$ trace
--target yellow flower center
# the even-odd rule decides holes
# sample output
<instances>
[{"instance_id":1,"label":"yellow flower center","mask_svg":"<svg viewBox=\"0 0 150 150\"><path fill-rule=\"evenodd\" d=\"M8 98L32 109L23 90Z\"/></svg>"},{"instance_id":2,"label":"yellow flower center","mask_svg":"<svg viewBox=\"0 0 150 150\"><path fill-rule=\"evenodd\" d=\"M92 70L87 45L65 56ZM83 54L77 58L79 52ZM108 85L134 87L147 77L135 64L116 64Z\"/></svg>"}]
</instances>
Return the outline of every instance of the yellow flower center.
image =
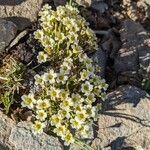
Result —
<instances>
[{"instance_id":1,"label":"yellow flower center","mask_svg":"<svg viewBox=\"0 0 150 150\"><path fill-rule=\"evenodd\" d=\"M27 98L25 102L25 104L30 105L32 103L32 99L31 98Z\"/></svg>"},{"instance_id":2,"label":"yellow flower center","mask_svg":"<svg viewBox=\"0 0 150 150\"><path fill-rule=\"evenodd\" d=\"M52 98L53 97L56 97L57 93L57 92L53 90L51 93Z\"/></svg>"},{"instance_id":3,"label":"yellow flower center","mask_svg":"<svg viewBox=\"0 0 150 150\"><path fill-rule=\"evenodd\" d=\"M49 81L50 80L54 78L53 77L50 73L48 76Z\"/></svg>"},{"instance_id":4,"label":"yellow flower center","mask_svg":"<svg viewBox=\"0 0 150 150\"><path fill-rule=\"evenodd\" d=\"M89 86L88 85L84 85L84 89L85 91L89 91Z\"/></svg>"},{"instance_id":5,"label":"yellow flower center","mask_svg":"<svg viewBox=\"0 0 150 150\"><path fill-rule=\"evenodd\" d=\"M58 77L60 78L58 79L63 80L64 78L64 76L62 75Z\"/></svg>"},{"instance_id":6,"label":"yellow flower center","mask_svg":"<svg viewBox=\"0 0 150 150\"><path fill-rule=\"evenodd\" d=\"M37 130L40 130L42 127L42 125L38 123L35 125L35 126Z\"/></svg>"}]
</instances>

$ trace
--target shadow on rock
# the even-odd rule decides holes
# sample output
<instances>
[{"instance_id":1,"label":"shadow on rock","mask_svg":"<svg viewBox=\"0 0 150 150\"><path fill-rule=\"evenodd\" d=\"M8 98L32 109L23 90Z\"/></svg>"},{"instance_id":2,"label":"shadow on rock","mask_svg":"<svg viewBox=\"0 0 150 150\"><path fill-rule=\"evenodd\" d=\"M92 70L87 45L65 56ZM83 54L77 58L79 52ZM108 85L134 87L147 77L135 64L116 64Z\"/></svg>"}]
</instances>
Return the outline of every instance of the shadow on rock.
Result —
<instances>
[{"instance_id":1,"label":"shadow on rock","mask_svg":"<svg viewBox=\"0 0 150 150\"><path fill-rule=\"evenodd\" d=\"M23 2L27 0L0 0L0 5L8 5L12 6L21 4Z\"/></svg>"},{"instance_id":2,"label":"shadow on rock","mask_svg":"<svg viewBox=\"0 0 150 150\"><path fill-rule=\"evenodd\" d=\"M106 101L104 102L103 106L103 110L115 110L117 105L128 103L133 104L133 107L136 107L140 101L141 100L146 97L148 97L146 92L138 88L130 86L126 86L124 87L120 87L119 90L114 91L116 92L109 93L107 97L108 97Z\"/></svg>"},{"instance_id":3,"label":"shadow on rock","mask_svg":"<svg viewBox=\"0 0 150 150\"><path fill-rule=\"evenodd\" d=\"M149 146L150 140L149 136L150 130L150 110L149 112L150 104L150 96L144 91L134 86L126 85L118 87L115 91L113 91L107 95L107 99L104 103L103 102L101 115L99 115L98 124L98 129L96 138L93 140L92 145L95 149L100 149L121 150L137 150L141 149L146 150L150 149L150 144Z\"/></svg>"},{"instance_id":4,"label":"shadow on rock","mask_svg":"<svg viewBox=\"0 0 150 150\"><path fill-rule=\"evenodd\" d=\"M117 118L129 120L139 124L146 127L150 127L150 125L147 123L150 122L146 119L148 118L141 118L140 115L132 113L131 111L129 112L127 111L131 109L133 111L139 109L139 107L142 103L145 105L144 99L150 100L150 98L148 94L144 91L136 87L130 86L125 86L120 88L114 92L108 94L108 96L107 100L103 103L102 108L102 114L105 115ZM138 112L143 111L144 108L140 107L141 110Z\"/></svg>"},{"instance_id":5,"label":"shadow on rock","mask_svg":"<svg viewBox=\"0 0 150 150\"><path fill-rule=\"evenodd\" d=\"M30 19L24 17L20 17L12 16L14 17L10 17L2 18L8 21L10 21L17 25L18 29L18 30L22 30L25 29L25 28L30 26L31 24L31 23Z\"/></svg>"},{"instance_id":6,"label":"shadow on rock","mask_svg":"<svg viewBox=\"0 0 150 150\"><path fill-rule=\"evenodd\" d=\"M134 147L130 146L124 146L126 137L122 136L124 137L119 137L114 140L107 146L105 147L111 147L111 150L116 150L117 147L117 150L136 150Z\"/></svg>"}]
</instances>

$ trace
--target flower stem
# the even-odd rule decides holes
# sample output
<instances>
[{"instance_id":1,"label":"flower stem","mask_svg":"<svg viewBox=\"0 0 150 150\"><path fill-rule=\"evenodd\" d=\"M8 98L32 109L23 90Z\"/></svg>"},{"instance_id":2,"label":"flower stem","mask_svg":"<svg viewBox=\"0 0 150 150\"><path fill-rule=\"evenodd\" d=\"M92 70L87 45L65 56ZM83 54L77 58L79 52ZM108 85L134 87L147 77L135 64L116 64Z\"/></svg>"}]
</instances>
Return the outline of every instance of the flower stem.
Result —
<instances>
[{"instance_id":1,"label":"flower stem","mask_svg":"<svg viewBox=\"0 0 150 150\"><path fill-rule=\"evenodd\" d=\"M72 5L72 0L70 0L69 3L69 5L73 6Z\"/></svg>"},{"instance_id":2,"label":"flower stem","mask_svg":"<svg viewBox=\"0 0 150 150\"><path fill-rule=\"evenodd\" d=\"M94 150L94 149L85 143L77 139L75 140L75 144L76 144L82 148L84 149L82 150Z\"/></svg>"}]
</instances>

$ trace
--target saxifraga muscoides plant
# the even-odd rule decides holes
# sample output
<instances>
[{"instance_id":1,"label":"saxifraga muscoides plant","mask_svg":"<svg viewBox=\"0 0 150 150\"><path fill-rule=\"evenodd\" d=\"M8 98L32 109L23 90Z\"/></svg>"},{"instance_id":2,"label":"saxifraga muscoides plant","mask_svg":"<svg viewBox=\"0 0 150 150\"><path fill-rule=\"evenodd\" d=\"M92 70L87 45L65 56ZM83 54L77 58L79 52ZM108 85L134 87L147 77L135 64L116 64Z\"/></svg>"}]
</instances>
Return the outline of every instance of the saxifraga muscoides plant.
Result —
<instances>
[{"instance_id":1,"label":"saxifraga muscoides plant","mask_svg":"<svg viewBox=\"0 0 150 150\"><path fill-rule=\"evenodd\" d=\"M97 40L96 36L93 32L88 26L88 24L83 17L80 16L78 9L70 5L62 6L57 7L56 11L52 10L49 5L45 5L42 9L40 13L41 28L35 32L35 38L44 46L44 50L40 52L37 57L39 64L50 60L51 68L50 70L41 75L35 75L35 84L40 87L39 91L34 93L30 93L22 96L22 106L31 109L34 113L34 117L36 120L33 125L34 131L37 133L41 133L45 127L49 127L49 129L58 135L65 143L65 145L69 145L72 143L77 143L78 139L88 137L89 133L89 128L93 122L93 120L97 120L98 106L99 99L104 100L106 96L105 92L108 86L105 82L105 80L100 78L98 74L99 74L100 68L89 58L85 52L90 50L97 49Z\"/></svg>"}]
</instances>

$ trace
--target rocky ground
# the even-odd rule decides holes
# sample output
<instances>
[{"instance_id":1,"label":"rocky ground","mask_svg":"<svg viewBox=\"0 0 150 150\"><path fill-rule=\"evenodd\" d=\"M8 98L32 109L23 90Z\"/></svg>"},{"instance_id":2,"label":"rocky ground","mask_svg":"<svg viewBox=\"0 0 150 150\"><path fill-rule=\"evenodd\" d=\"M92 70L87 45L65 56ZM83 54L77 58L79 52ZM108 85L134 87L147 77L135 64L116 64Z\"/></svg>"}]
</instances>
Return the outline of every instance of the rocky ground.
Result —
<instances>
[{"instance_id":1,"label":"rocky ground","mask_svg":"<svg viewBox=\"0 0 150 150\"><path fill-rule=\"evenodd\" d=\"M143 67L147 68L150 63L150 0L75 0L80 6L79 8L82 16L84 16L97 35L99 42L99 49L96 53L92 54L93 59L96 59L101 69L101 76L104 77L109 85L107 100L102 105L102 111L91 135L88 140L95 150L150 150L150 95L142 89L142 81L145 76L145 72L143 71ZM11 57L22 63L30 68L36 65L35 59L37 52L41 47L33 38L33 33L37 28L38 25L37 20L38 19L37 15L41 7L44 3L48 3L53 7L65 4L66 0L0 0L0 67L3 67L4 62L8 62ZM76 150L81 149L73 145L69 148L64 148L58 138L43 133L41 136L32 134L30 127L30 118L31 112L18 109L18 104L13 104L13 111L7 116L0 110L0 150L61 150L65 149ZM27 82L22 84L26 87L32 87L34 73L45 68L37 68L32 72L26 72L25 77Z\"/></svg>"}]
</instances>

